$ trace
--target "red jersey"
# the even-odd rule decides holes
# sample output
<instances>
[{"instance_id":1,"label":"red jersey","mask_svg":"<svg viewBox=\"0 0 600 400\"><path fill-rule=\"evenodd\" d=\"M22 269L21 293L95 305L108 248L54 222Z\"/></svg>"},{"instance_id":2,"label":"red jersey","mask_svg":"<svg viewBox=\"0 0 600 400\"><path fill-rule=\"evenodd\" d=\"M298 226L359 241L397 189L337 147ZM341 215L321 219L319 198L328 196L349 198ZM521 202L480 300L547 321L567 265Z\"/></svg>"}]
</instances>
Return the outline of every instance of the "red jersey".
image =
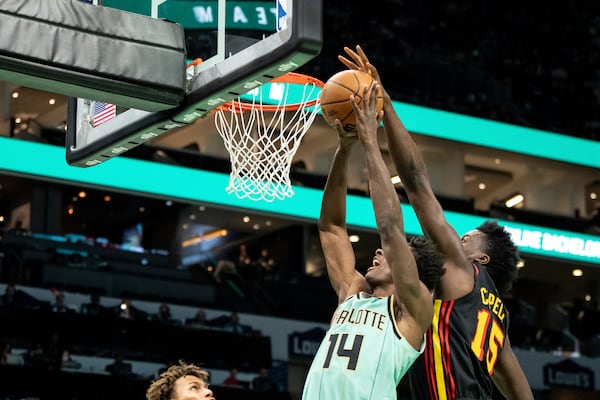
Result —
<instances>
[{"instance_id":1,"label":"red jersey","mask_svg":"<svg viewBox=\"0 0 600 400\"><path fill-rule=\"evenodd\" d=\"M493 385L491 378L497 359L504 345L508 327L508 313L490 276L483 266L473 263L475 283L472 291L459 299L451 300L435 299L432 324L426 335L426 347L422 356L418 358L409 371L409 379L412 398L419 399L451 400L456 399L492 399Z\"/></svg>"}]
</instances>

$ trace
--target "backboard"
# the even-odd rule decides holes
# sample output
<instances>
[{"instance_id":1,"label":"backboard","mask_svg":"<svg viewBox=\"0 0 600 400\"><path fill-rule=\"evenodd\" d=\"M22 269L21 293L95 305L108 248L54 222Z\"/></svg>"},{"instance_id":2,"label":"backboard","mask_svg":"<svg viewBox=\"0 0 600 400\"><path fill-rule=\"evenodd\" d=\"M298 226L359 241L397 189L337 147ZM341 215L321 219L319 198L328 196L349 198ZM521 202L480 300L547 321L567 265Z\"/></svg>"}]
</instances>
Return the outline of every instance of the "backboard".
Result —
<instances>
[{"instance_id":1,"label":"backboard","mask_svg":"<svg viewBox=\"0 0 600 400\"><path fill-rule=\"evenodd\" d=\"M163 111L153 112L136 109L124 109L118 105L112 108L91 99L69 98L66 143L66 158L70 165L84 167L97 165L168 132L186 125L206 116L210 111L279 76L297 69L320 53L322 41L322 0L280 0L258 1L226 0L200 1L188 0L104 0L102 6L118 8L126 12L142 13L157 18L163 18L181 24L185 29L187 53L190 62L198 58L204 60L198 66L189 68L184 99L178 106ZM106 121L96 121L97 109L110 115ZM95 4L103 0L91 0Z\"/></svg>"}]
</instances>

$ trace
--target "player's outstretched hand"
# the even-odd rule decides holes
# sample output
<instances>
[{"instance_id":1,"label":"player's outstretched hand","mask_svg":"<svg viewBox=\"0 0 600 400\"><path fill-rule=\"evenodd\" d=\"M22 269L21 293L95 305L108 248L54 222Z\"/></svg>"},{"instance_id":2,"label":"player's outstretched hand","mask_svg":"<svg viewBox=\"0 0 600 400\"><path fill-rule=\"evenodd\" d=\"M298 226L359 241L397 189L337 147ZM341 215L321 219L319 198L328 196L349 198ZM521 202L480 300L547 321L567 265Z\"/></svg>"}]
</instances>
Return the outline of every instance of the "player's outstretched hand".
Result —
<instances>
[{"instance_id":1,"label":"player's outstretched hand","mask_svg":"<svg viewBox=\"0 0 600 400\"><path fill-rule=\"evenodd\" d=\"M356 132L349 132L344 129L343 125L339 119L335 119L335 128L338 133L339 140L341 145L346 146L352 145L358 141L358 136Z\"/></svg>"},{"instance_id":2,"label":"player's outstretched hand","mask_svg":"<svg viewBox=\"0 0 600 400\"><path fill-rule=\"evenodd\" d=\"M378 93L381 86L374 80L371 85L363 87L362 101L356 98L352 94L351 99L352 106L357 120L357 130L359 139L364 143L377 143L377 130L384 114L383 110L377 111Z\"/></svg>"},{"instance_id":3,"label":"player's outstretched hand","mask_svg":"<svg viewBox=\"0 0 600 400\"><path fill-rule=\"evenodd\" d=\"M348 47L344 47L344 52L351 58L348 58L342 55L338 55L339 61L343 63L348 69L357 70L364 72L370 75L383 87L379 74L375 66L371 64L366 54L360 45L356 45L356 51L355 51Z\"/></svg>"}]
</instances>

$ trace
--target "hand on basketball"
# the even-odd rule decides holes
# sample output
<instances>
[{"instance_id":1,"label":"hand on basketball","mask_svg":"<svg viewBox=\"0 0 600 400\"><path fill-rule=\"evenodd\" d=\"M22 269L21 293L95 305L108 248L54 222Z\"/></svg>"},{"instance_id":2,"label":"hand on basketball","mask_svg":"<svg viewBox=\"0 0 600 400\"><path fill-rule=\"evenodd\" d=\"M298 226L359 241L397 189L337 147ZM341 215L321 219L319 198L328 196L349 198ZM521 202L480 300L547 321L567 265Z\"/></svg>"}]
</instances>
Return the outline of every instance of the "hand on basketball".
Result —
<instances>
[{"instance_id":1,"label":"hand on basketball","mask_svg":"<svg viewBox=\"0 0 600 400\"><path fill-rule=\"evenodd\" d=\"M377 142L377 130L383 117L384 111L378 111L377 102L378 104L378 93L380 89L380 86L377 82L373 81L371 85L363 87L362 101L353 95L351 97L351 101L354 112L356 116L358 137L363 143L370 143Z\"/></svg>"},{"instance_id":2,"label":"hand on basketball","mask_svg":"<svg viewBox=\"0 0 600 400\"><path fill-rule=\"evenodd\" d=\"M341 145L351 145L358 141L358 136L357 132L350 132L344 129L342 122L337 118L334 125L338 133L339 139Z\"/></svg>"},{"instance_id":3,"label":"hand on basketball","mask_svg":"<svg viewBox=\"0 0 600 400\"><path fill-rule=\"evenodd\" d=\"M360 45L356 45L356 52L348 47L344 47L344 50L351 60L346 57L342 55L338 55L338 59L348 68L354 70L358 70L362 72L368 73L373 79L379 83L381 92L383 93L384 101L387 96L387 93L384 88L379 74L375 66L371 64L366 54Z\"/></svg>"}]
</instances>

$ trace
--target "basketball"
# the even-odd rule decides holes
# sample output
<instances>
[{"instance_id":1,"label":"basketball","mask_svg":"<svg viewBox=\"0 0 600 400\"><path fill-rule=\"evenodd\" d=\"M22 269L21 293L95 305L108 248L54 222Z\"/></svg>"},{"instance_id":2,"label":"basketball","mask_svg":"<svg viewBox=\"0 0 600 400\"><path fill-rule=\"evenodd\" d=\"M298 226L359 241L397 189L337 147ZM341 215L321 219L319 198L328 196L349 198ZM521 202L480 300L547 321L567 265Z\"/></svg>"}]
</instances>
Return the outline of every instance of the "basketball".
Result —
<instances>
[{"instance_id":1,"label":"basketball","mask_svg":"<svg viewBox=\"0 0 600 400\"><path fill-rule=\"evenodd\" d=\"M356 133L356 117L351 103L350 96L353 95L361 102L362 98L363 89L365 85L370 85L373 79L369 74L356 70L344 70L330 77L325 84L322 90L320 98L320 105L323 117L329 125L334 126L336 118L341 121L344 131L351 133ZM378 96L377 110L381 111L383 107L383 99L381 91Z\"/></svg>"}]
</instances>

